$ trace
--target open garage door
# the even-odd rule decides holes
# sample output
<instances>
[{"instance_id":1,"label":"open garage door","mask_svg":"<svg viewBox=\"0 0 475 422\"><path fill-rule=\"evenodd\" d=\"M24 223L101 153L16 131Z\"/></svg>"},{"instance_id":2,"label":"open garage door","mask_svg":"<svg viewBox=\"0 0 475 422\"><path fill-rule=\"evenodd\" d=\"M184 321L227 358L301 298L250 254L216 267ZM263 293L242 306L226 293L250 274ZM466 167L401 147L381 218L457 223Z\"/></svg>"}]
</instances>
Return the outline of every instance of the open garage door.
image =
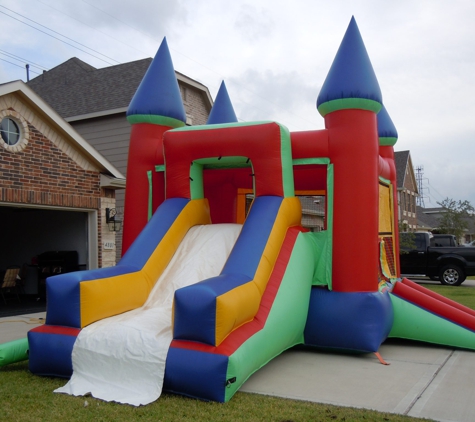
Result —
<instances>
[{"instance_id":1,"label":"open garage door","mask_svg":"<svg viewBox=\"0 0 475 422\"><path fill-rule=\"evenodd\" d=\"M73 251L77 253L77 269L88 269L97 267L97 251L91 252L91 234L95 234L97 230L94 223L96 211L89 212L80 210L46 209L23 207L0 206L0 271L12 266L19 266L23 268L24 273L24 293L31 295L44 295L41 284L42 272L48 271L39 267L38 258L49 252L60 252ZM51 268L50 272L60 273L66 270L59 261L55 268ZM97 247L97 242L93 240L92 245Z\"/></svg>"}]
</instances>

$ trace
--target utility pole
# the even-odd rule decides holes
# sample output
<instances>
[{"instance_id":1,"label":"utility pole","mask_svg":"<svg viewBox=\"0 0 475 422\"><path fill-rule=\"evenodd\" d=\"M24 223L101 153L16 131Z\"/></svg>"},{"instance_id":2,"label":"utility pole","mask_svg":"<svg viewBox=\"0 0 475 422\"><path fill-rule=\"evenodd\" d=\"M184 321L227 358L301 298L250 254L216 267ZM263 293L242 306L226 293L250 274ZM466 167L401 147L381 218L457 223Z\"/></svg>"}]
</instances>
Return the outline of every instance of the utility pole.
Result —
<instances>
[{"instance_id":1,"label":"utility pole","mask_svg":"<svg viewBox=\"0 0 475 422\"><path fill-rule=\"evenodd\" d=\"M419 195L416 199L416 204L421 207L425 209L424 194L425 189L423 185L423 180L424 168L423 166L420 166L416 167L416 181L419 194Z\"/></svg>"}]
</instances>

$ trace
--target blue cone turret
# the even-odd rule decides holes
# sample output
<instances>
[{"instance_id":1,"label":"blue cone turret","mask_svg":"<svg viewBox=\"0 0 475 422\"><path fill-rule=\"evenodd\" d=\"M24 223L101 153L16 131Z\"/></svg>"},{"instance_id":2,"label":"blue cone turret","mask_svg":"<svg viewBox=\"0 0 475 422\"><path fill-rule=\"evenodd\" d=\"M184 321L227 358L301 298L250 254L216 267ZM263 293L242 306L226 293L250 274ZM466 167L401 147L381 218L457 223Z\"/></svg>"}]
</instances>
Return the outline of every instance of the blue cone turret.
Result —
<instances>
[{"instance_id":1,"label":"blue cone turret","mask_svg":"<svg viewBox=\"0 0 475 422\"><path fill-rule=\"evenodd\" d=\"M362 109L376 112L380 110L382 102L382 94L375 74L354 17L352 18L317 100L317 109L322 116L337 110L346 109Z\"/></svg>"},{"instance_id":2,"label":"blue cone turret","mask_svg":"<svg viewBox=\"0 0 475 422\"><path fill-rule=\"evenodd\" d=\"M184 126L186 121L186 115L181 96L166 38L164 38L144 77L131 101L127 111L127 118L130 123L152 123L172 127L177 127Z\"/></svg>"},{"instance_id":3,"label":"blue cone turret","mask_svg":"<svg viewBox=\"0 0 475 422\"><path fill-rule=\"evenodd\" d=\"M233 123L238 121L233 107L224 81L222 81L213 106L206 124L218 124Z\"/></svg>"},{"instance_id":4,"label":"blue cone turret","mask_svg":"<svg viewBox=\"0 0 475 422\"><path fill-rule=\"evenodd\" d=\"M384 105L383 105L380 111L377 116L378 133L379 141L380 146L393 146L397 143L398 135L396 128L389 115Z\"/></svg>"}]
</instances>

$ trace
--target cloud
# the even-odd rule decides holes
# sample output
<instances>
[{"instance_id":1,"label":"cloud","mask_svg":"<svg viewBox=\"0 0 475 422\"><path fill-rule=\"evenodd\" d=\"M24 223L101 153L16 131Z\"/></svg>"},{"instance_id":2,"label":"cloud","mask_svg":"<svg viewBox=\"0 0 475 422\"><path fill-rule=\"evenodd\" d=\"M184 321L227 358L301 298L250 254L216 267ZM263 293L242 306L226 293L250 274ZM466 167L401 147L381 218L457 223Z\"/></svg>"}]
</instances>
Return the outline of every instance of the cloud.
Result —
<instances>
[{"instance_id":1,"label":"cloud","mask_svg":"<svg viewBox=\"0 0 475 422\"><path fill-rule=\"evenodd\" d=\"M244 121L263 120L279 120L286 118L301 124L305 117L301 114L302 106L315 110L315 103L319 90L319 86L304 79L296 72L278 72L271 70L260 71L255 69L249 69L239 75L229 78L229 89L232 101L236 103L236 112L239 118ZM286 120L279 123L287 124Z\"/></svg>"},{"instance_id":2,"label":"cloud","mask_svg":"<svg viewBox=\"0 0 475 422\"><path fill-rule=\"evenodd\" d=\"M251 5L247 4L241 6L240 10L236 18L235 27L243 37L252 42L264 37L271 37L275 29L275 24L270 14L264 9L258 9Z\"/></svg>"},{"instance_id":3,"label":"cloud","mask_svg":"<svg viewBox=\"0 0 475 422\"><path fill-rule=\"evenodd\" d=\"M315 109L315 102L352 15L357 22L381 87L385 104L399 134L396 150L410 149L414 164L425 165L425 175L443 196L452 196L456 199L468 199L475 205L475 181L472 176L475 150L473 117L475 113L473 76L475 72L475 25L475 2L432 0L385 2L378 0L336 1L308 0L263 0L223 2L219 0L131 0L2 0L0 13L7 7L108 57L96 58L90 49L87 54L3 14L0 49L18 55L17 67L0 60L0 82L25 78L24 63L37 63L49 69L75 56L96 67L101 67L154 56L163 37L167 37L175 68L209 87L211 94L215 96L221 80L225 80L238 117L245 121L267 119L276 120L294 130L318 129L323 127L323 120Z\"/></svg>"}]
</instances>

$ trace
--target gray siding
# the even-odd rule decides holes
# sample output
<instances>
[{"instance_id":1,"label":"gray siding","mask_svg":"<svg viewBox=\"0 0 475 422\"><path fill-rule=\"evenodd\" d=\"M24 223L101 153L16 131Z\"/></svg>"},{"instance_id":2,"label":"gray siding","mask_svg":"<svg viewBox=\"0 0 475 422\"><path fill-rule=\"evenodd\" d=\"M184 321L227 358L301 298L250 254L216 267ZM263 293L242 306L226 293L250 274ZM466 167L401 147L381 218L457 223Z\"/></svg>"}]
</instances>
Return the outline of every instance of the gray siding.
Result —
<instances>
[{"instance_id":1,"label":"gray siding","mask_svg":"<svg viewBox=\"0 0 475 422\"><path fill-rule=\"evenodd\" d=\"M119 114L73 122L70 123L79 134L88 142L125 176L126 175L127 161L129 147L131 127L125 116L125 112ZM125 191L121 189L116 190L116 207L119 218L123 219L123 215L125 195ZM116 255L117 261L121 259L122 243L122 232L116 233Z\"/></svg>"},{"instance_id":2,"label":"gray siding","mask_svg":"<svg viewBox=\"0 0 475 422\"><path fill-rule=\"evenodd\" d=\"M125 117L125 113L79 121L75 121L70 123L81 135L87 141L125 176L126 172L127 161L130 138L131 126Z\"/></svg>"}]
</instances>

